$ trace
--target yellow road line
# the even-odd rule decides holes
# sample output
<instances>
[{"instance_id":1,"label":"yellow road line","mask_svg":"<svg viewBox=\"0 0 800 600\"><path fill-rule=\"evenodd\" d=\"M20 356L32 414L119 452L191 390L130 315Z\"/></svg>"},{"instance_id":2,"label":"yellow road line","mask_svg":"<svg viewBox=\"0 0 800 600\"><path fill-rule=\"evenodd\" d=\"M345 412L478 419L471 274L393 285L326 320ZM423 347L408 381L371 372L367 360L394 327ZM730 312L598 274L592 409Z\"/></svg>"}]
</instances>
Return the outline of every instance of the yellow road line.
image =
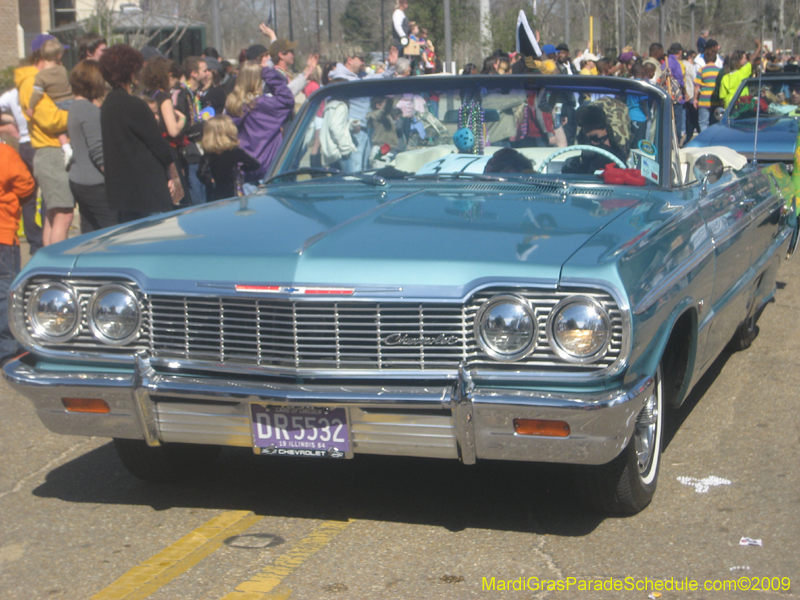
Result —
<instances>
[{"instance_id":1,"label":"yellow road line","mask_svg":"<svg viewBox=\"0 0 800 600\"><path fill-rule=\"evenodd\" d=\"M188 570L220 547L226 538L242 533L263 518L248 511L229 511L211 519L206 523L126 573L110 585L93 596L90 600L140 600L148 597L161 587Z\"/></svg>"},{"instance_id":2,"label":"yellow road line","mask_svg":"<svg viewBox=\"0 0 800 600\"><path fill-rule=\"evenodd\" d=\"M275 559L272 564L265 568L252 578L236 587L234 592L225 595L221 600L276 600L286 598L291 594L290 590L276 589L283 580L314 554L326 546L349 526L352 521L325 521L318 526L307 536L296 543L289 551Z\"/></svg>"}]
</instances>

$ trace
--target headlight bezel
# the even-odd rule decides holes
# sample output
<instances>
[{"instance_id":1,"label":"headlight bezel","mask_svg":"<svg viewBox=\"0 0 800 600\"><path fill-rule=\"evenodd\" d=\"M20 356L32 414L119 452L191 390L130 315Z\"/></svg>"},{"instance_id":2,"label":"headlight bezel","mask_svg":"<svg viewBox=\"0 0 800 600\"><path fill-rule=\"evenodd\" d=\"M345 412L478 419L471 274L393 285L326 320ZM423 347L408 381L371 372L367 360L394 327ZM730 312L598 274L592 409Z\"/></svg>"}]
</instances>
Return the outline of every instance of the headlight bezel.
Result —
<instances>
[{"instance_id":1,"label":"headlight bezel","mask_svg":"<svg viewBox=\"0 0 800 600\"><path fill-rule=\"evenodd\" d=\"M575 295L564 299L554 306L548 317L546 328L548 342L554 353L562 359L573 364L589 364L599 361L605 357L611 343L613 331L611 319L603 305L594 298L583 295ZM575 304L583 304L596 309L603 323L605 330L605 340L599 348L589 355L579 356L569 352L560 343L555 331L556 321L564 310Z\"/></svg>"},{"instance_id":2,"label":"headlight bezel","mask_svg":"<svg viewBox=\"0 0 800 600\"><path fill-rule=\"evenodd\" d=\"M86 313L86 318L89 328L96 339L105 344L112 346L123 346L138 338L141 332L143 315L137 294L127 286L117 283L110 283L101 286L94 291L87 304ZM136 322L130 334L120 338L113 338L105 334L98 325L95 310L100 299L109 293L116 291L121 292L131 300L136 309Z\"/></svg>"},{"instance_id":3,"label":"headlight bezel","mask_svg":"<svg viewBox=\"0 0 800 600\"><path fill-rule=\"evenodd\" d=\"M474 333L477 343L481 350L493 359L502 362L516 362L529 356L536 350L540 330L536 309L529 304L524 298L511 294L499 294L488 299L481 306L475 316ZM531 320L533 328L530 338L523 348L513 353L504 353L494 349L484 337L483 318L492 308L502 303L515 305L521 308Z\"/></svg>"},{"instance_id":4,"label":"headlight bezel","mask_svg":"<svg viewBox=\"0 0 800 600\"><path fill-rule=\"evenodd\" d=\"M70 341L80 332L83 320L83 312L79 294L72 286L60 281L52 281L39 284L31 293L27 303L26 310L29 323L29 332L32 337L46 343L58 344ZM75 321L67 333L60 335L53 335L47 332L36 316L37 311L34 306L41 293L51 289L60 289L67 293L75 307Z\"/></svg>"}]
</instances>

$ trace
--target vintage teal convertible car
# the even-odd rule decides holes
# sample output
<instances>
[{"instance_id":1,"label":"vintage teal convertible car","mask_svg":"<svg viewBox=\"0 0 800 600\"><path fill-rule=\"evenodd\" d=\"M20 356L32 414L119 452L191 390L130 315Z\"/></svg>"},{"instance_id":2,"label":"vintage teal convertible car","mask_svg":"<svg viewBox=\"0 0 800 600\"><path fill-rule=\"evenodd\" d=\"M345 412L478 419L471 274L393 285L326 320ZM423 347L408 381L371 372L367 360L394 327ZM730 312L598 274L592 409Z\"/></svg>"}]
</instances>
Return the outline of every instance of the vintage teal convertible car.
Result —
<instances>
[{"instance_id":1,"label":"vintage teal convertible car","mask_svg":"<svg viewBox=\"0 0 800 600\"><path fill-rule=\"evenodd\" d=\"M166 214L68 240L39 251L14 283L9 301L12 330L29 352L4 365L5 378L32 401L42 422L55 433L111 437L126 468L145 480L170 481L195 472L213 460L220 446L251 447L258 455L330 458L375 454L456 459L470 465L479 460L535 461L571 464L587 497L602 511L626 515L646 508L656 489L666 409L677 406L729 342L743 349L755 338L755 320L775 291L778 267L794 249L797 223L789 177L781 164L757 170L729 148L678 150L665 94L651 85L621 78L535 76L374 78L323 87L297 115L264 186L251 195Z\"/></svg>"},{"instance_id":2,"label":"vintage teal convertible car","mask_svg":"<svg viewBox=\"0 0 800 600\"><path fill-rule=\"evenodd\" d=\"M700 148L711 146L727 146L749 159L755 158L762 163L782 162L791 172L794 163L800 113L800 73L785 74L764 74L761 78L753 77L743 81L725 110L717 109L722 113L718 122L690 140L687 147ZM761 106L757 114L754 97L762 97Z\"/></svg>"}]
</instances>

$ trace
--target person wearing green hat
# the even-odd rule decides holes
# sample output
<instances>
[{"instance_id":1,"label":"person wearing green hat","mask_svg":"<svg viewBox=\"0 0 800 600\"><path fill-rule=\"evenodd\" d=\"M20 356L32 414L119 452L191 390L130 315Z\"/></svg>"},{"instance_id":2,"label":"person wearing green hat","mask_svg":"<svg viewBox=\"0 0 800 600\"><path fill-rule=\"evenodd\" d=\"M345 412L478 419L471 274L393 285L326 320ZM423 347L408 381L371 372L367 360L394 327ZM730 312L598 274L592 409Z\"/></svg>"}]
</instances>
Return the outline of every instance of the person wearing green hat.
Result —
<instances>
[{"instance_id":1,"label":"person wearing green hat","mask_svg":"<svg viewBox=\"0 0 800 600\"><path fill-rule=\"evenodd\" d=\"M309 55L304 69L300 74L294 75L291 69L295 63L295 50L297 47L297 42L284 39L277 39L270 45L269 52L271 62L275 70L284 78L293 94L296 98L302 93L308 82L309 78L318 64L318 54L313 54Z\"/></svg>"}]
</instances>

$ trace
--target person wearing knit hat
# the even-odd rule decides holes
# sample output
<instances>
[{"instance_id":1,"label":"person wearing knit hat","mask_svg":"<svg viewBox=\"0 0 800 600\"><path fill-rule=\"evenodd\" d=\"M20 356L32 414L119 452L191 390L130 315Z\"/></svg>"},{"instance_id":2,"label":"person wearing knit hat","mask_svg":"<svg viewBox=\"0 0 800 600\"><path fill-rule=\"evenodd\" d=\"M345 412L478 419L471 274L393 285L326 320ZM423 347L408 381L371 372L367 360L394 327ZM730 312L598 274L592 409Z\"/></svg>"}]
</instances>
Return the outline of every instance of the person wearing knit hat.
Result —
<instances>
[{"instance_id":1,"label":"person wearing knit hat","mask_svg":"<svg viewBox=\"0 0 800 600\"><path fill-rule=\"evenodd\" d=\"M247 61L251 61L262 62L268 54L268 49L264 45L260 44L254 44L247 48L245 53L245 57Z\"/></svg>"},{"instance_id":2,"label":"person wearing knit hat","mask_svg":"<svg viewBox=\"0 0 800 600\"><path fill-rule=\"evenodd\" d=\"M560 43L556 48L557 55L556 60L557 66L561 74L576 74L572 63L570 59L570 53L568 45L565 43Z\"/></svg>"},{"instance_id":3,"label":"person wearing knit hat","mask_svg":"<svg viewBox=\"0 0 800 600\"><path fill-rule=\"evenodd\" d=\"M578 131L576 140L578 144L593 146L611 153L623 162L627 161L632 133L629 111L625 103L615 98L604 96L578 109L576 116ZM575 173L590 174L603 169L611 161L608 157L592 151L582 151L580 155L567 160L562 169L562 173Z\"/></svg>"}]
</instances>

